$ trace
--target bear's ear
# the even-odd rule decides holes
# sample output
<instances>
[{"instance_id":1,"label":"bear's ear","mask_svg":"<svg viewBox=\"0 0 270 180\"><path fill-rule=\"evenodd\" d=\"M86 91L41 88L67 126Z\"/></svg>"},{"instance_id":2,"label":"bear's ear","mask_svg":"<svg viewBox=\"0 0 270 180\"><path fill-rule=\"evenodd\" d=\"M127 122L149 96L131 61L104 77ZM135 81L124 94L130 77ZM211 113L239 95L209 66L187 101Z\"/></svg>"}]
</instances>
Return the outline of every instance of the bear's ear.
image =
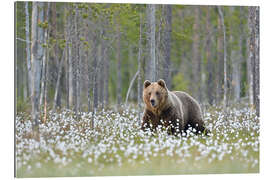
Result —
<instances>
[{"instance_id":1,"label":"bear's ear","mask_svg":"<svg viewBox=\"0 0 270 180\"><path fill-rule=\"evenodd\" d=\"M148 80L147 79L144 83L144 88L147 88L150 84L151 86L151 82Z\"/></svg>"},{"instance_id":2,"label":"bear's ear","mask_svg":"<svg viewBox=\"0 0 270 180\"><path fill-rule=\"evenodd\" d=\"M165 82L163 79L159 79L157 82L160 86L166 89L167 89Z\"/></svg>"}]
</instances>

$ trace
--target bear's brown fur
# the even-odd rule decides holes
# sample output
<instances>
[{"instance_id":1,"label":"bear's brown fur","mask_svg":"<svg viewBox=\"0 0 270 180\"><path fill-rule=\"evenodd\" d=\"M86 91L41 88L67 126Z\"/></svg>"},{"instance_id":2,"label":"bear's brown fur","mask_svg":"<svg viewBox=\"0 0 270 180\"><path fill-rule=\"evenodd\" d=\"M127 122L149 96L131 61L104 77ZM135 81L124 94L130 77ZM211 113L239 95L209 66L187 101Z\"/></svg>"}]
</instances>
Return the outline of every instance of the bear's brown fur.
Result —
<instances>
[{"instance_id":1,"label":"bear's brown fur","mask_svg":"<svg viewBox=\"0 0 270 180\"><path fill-rule=\"evenodd\" d=\"M197 133L201 132L210 133L205 127L203 122L201 109L197 101L188 94L184 92L178 91L169 91L167 88L164 80L160 79L159 81L150 83L147 79L144 83L143 98L145 105L145 107L141 129L144 130L148 128L154 130L159 126L163 127L168 128L170 134L177 134L186 130L189 128L189 125L197 130Z\"/></svg>"}]
</instances>

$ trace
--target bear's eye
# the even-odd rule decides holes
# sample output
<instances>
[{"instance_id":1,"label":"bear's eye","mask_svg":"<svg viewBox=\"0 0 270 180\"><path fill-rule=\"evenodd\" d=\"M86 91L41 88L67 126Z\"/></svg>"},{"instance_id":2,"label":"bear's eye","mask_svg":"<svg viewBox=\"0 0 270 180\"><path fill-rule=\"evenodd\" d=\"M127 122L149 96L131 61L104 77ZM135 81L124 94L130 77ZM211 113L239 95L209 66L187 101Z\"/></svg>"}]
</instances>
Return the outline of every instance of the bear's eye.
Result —
<instances>
[{"instance_id":1,"label":"bear's eye","mask_svg":"<svg viewBox=\"0 0 270 180\"><path fill-rule=\"evenodd\" d=\"M147 93L150 95L151 95L151 92Z\"/></svg>"},{"instance_id":2,"label":"bear's eye","mask_svg":"<svg viewBox=\"0 0 270 180\"><path fill-rule=\"evenodd\" d=\"M158 92L156 92L156 94L158 97L160 93Z\"/></svg>"}]
</instances>

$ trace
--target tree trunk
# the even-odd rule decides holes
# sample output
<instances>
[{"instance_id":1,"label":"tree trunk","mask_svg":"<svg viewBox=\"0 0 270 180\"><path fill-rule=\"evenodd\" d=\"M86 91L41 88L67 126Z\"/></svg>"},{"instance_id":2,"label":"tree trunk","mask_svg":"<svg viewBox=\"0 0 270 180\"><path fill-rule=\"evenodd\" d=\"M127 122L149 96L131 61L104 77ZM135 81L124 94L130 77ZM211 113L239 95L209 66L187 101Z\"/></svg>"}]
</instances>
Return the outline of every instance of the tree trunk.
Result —
<instances>
[{"instance_id":1,"label":"tree trunk","mask_svg":"<svg viewBox=\"0 0 270 180\"><path fill-rule=\"evenodd\" d=\"M99 76L99 96L100 108L103 109L104 107L104 79L105 75L104 68L104 64L106 49L105 44L105 40L102 38L101 41L101 45L100 58L99 65L100 69ZM103 38L104 34L104 30L102 30L102 36Z\"/></svg>"},{"instance_id":2,"label":"tree trunk","mask_svg":"<svg viewBox=\"0 0 270 180\"><path fill-rule=\"evenodd\" d=\"M32 94L31 91L31 83L32 85L31 81L32 77L31 71L32 73L31 66L31 52L30 48L31 50L30 34L29 17L28 3L26 0L25 5L25 11L26 17L25 21L26 20L25 24L26 24L25 30L26 30L26 59L27 67L28 79L27 88L28 86L28 91L30 95Z\"/></svg>"},{"instance_id":3,"label":"tree trunk","mask_svg":"<svg viewBox=\"0 0 270 180\"><path fill-rule=\"evenodd\" d=\"M256 50L255 57L255 90L256 94L255 95L255 99L256 113L259 118L260 114L260 25L259 27L260 21L260 8L258 7L256 7L255 30L256 28L255 35L255 52Z\"/></svg>"},{"instance_id":4,"label":"tree trunk","mask_svg":"<svg viewBox=\"0 0 270 180\"><path fill-rule=\"evenodd\" d=\"M209 15L211 12L209 7L207 7L206 24L206 34L207 32L206 41L206 50L207 68L208 77L207 82L207 89L208 103L211 105L213 105L213 88L214 90L213 83L213 69L211 53L211 28L210 15ZM198 83L199 85L199 82Z\"/></svg>"},{"instance_id":5,"label":"tree trunk","mask_svg":"<svg viewBox=\"0 0 270 180\"><path fill-rule=\"evenodd\" d=\"M63 66L64 62L65 53L67 46L67 42L66 45L63 51L60 64L59 65L58 70L57 81L55 89L54 100L53 107L53 111L55 111L57 106L57 99L59 91L60 85L60 81L62 73Z\"/></svg>"},{"instance_id":6,"label":"tree trunk","mask_svg":"<svg viewBox=\"0 0 270 180\"><path fill-rule=\"evenodd\" d=\"M166 23L165 28L165 39L164 46L165 44L164 59L164 73L163 77L166 83L166 87L167 85L168 89L171 89L171 68L170 70L171 62L171 41L172 23L172 6L170 5L165 5L166 9L166 14L165 19Z\"/></svg>"},{"instance_id":7,"label":"tree trunk","mask_svg":"<svg viewBox=\"0 0 270 180\"><path fill-rule=\"evenodd\" d=\"M241 35L238 34L240 34L241 26L241 21L238 29L235 28L233 22L231 22L230 27L230 51L230 63L228 63L231 67L231 79L230 83L231 81L230 87L231 85L231 93L229 93L233 99L236 102L240 100L240 63L241 47L241 43L240 41ZM231 16L234 16L234 12L236 11L235 7L230 7L230 12Z\"/></svg>"},{"instance_id":8,"label":"tree trunk","mask_svg":"<svg viewBox=\"0 0 270 180\"><path fill-rule=\"evenodd\" d=\"M219 17L220 17L222 29L223 29L223 41L224 57L224 91L223 102L224 110L226 110L227 104L227 51L226 46L227 48L226 43L226 28L224 22L224 16L220 6L218 6Z\"/></svg>"},{"instance_id":9,"label":"tree trunk","mask_svg":"<svg viewBox=\"0 0 270 180\"><path fill-rule=\"evenodd\" d=\"M142 22L143 24L142 19L142 13L140 13L140 29L138 50L138 60L137 58L138 64L138 74L137 91L137 100L139 112L138 115L139 122L140 122L141 116L140 112L141 108L142 90L141 85L142 81L141 74L141 62L142 46Z\"/></svg>"},{"instance_id":10,"label":"tree trunk","mask_svg":"<svg viewBox=\"0 0 270 180\"><path fill-rule=\"evenodd\" d=\"M73 66L72 49L72 45L71 47L72 43L71 33L72 25L72 18L73 17L69 16L69 19L67 23L68 23L68 30L67 28L68 36L68 48L67 46L68 50L68 86L69 96L68 94L69 100L68 99L69 103L68 103L70 108L74 105L73 98L74 100L73 93L74 93L73 90L73 80L74 78L73 73L74 69L73 71Z\"/></svg>"},{"instance_id":11,"label":"tree trunk","mask_svg":"<svg viewBox=\"0 0 270 180\"><path fill-rule=\"evenodd\" d=\"M96 33L94 33L93 38L93 44L95 44L95 45L92 49L93 62L92 66L93 70L92 68L93 73L92 71L93 77L93 102L94 112L98 107L98 84L97 80L98 82L97 76L98 78L97 74L98 70L97 63L97 52L99 48L96 46L98 46L97 43L97 37Z\"/></svg>"},{"instance_id":12,"label":"tree trunk","mask_svg":"<svg viewBox=\"0 0 270 180\"><path fill-rule=\"evenodd\" d=\"M217 65L218 67L216 87L216 98L217 103L221 103L222 92L223 72L223 63L224 65L223 59L224 61L223 54L223 42L222 44L223 38L222 28L221 21L221 17L217 18L218 24L218 29L217 46Z\"/></svg>"},{"instance_id":13,"label":"tree trunk","mask_svg":"<svg viewBox=\"0 0 270 180\"><path fill-rule=\"evenodd\" d=\"M198 70L199 70L200 55L199 46L199 40L200 42L199 35L199 7L196 7L194 12L195 20L194 24L193 25L193 31L194 35L193 37L192 56L193 54L192 63L193 64L192 73L193 81L192 86L192 90L193 94L192 94L197 100L199 96L198 85L199 87L199 81L200 75ZM207 45L206 46L207 48Z\"/></svg>"},{"instance_id":14,"label":"tree trunk","mask_svg":"<svg viewBox=\"0 0 270 180\"><path fill-rule=\"evenodd\" d=\"M42 106L44 98L45 89L46 83L46 72L48 67L47 64L48 64L47 62L47 58L49 49L48 44L48 38L49 40L48 35L49 29L47 26L47 28L44 33L45 33L44 36L44 41L46 45L46 49L44 49L44 55L42 61L42 70L41 87L40 104L40 106ZM49 22L50 3L49 1L48 4L47 9L45 22Z\"/></svg>"},{"instance_id":15,"label":"tree trunk","mask_svg":"<svg viewBox=\"0 0 270 180\"><path fill-rule=\"evenodd\" d=\"M78 23L78 7L76 6L74 21L74 30L75 34L74 43L75 47L74 48L74 56L75 58L74 67L73 71L75 76L74 77L75 82L74 83L74 92L75 96L74 103L74 109L77 115L79 111L79 103L80 99L79 95L79 91L80 77L79 72L80 67L79 50L79 44L80 46L79 40Z\"/></svg>"},{"instance_id":16,"label":"tree trunk","mask_svg":"<svg viewBox=\"0 0 270 180\"><path fill-rule=\"evenodd\" d=\"M105 65L104 69L105 67L104 71L105 75L104 73L104 100L105 108L108 107L109 103L109 80L110 62L108 56L108 49L106 49L106 52L104 58L104 64L105 62L104 67Z\"/></svg>"},{"instance_id":17,"label":"tree trunk","mask_svg":"<svg viewBox=\"0 0 270 180\"><path fill-rule=\"evenodd\" d=\"M255 27L254 29L255 23L255 7L249 7L248 10L249 15L248 22L249 34L248 47L249 55L247 65L248 63L248 71L247 76L248 74L249 88L249 103L252 105L254 105L254 74L255 50Z\"/></svg>"},{"instance_id":18,"label":"tree trunk","mask_svg":"<svg viewBox=\"0 0 270 180\"><path fill-rule=\"evenodd\" d=\"M122 97L122 76L121 69L122 71L121 64L121 37L120 26L117 22L117 53L116 51L117 55L117 102L118 106L121 105Z\"/></svg>"},{"instance_id":19,"label":"tree trunk","mask_svg":"<svg viewBox=\"0 0 270 180\"><path fill-rule=\"evenodd\" d=\"M231 48L231 56L232 72L232 85L234 101L238 102L240 99L240 75L241 71L240 70L241 52L241 33L240 35L241 28L239 30L239 33L236 34L240 34L239 37L235 37L237 36L235 35L237 31L235 32L231 24L231 31L230 35L232 47ZM233 14L235 10L235 8L233 7L231 7L231 14ZM238 45L235 47L234 43ZM241 24L240 23L240 28L241 26Z\"/></svg>"},{"instance_id":20,"label":"tree trunk","mask_svg":"<svg viewBox=\"0 0 270 180\"><path fill-rule=\"evenodd\" d=\"M156 65L155 48L156 50L155 45L156 41L155 40L155 13L156 5L152 4L146 6L148 7L147 9L150 14L149 15L149 19L148 17L150 27L150 31L148 40L150 45L150 55L149 78L151 82L156 81Z\"/></svg>"},{"instance_id":21,"label":"tree trunk","mask_svg":"<svg viewBox=\"0 0 270 180\"><path fill-rule=\"evenodd\" d=\"M92 84L92 75L93 75L91 67L91 58L87 56L86 59L87 57L87 74L88 72L87 81L87 96L88 108L88 112L92 111L91 110L91 100ZM88 56L88 52L87 50L87 54Z\"/></svg>"},{"instance_id":22,"label":"tree trunk","mask_svg":"<svg viewBox=\"0 0 270 180\"><path fill-rule=\"evenodd\" d=\"M32 122L33 137L37 139L39 139L39 104L40 86L41 70L41 64L44 53L43 49L42 44L44 41L44 32L43 28L39 27L38 24L39 22L43 23L44 19L44 13L43 6L44 8L44 3L40 2L33 2L32 17L32 42L31 46L32 66L32 96L31 100L32 108L32 116L33 124Z\"/></svg>"}]
</instances>

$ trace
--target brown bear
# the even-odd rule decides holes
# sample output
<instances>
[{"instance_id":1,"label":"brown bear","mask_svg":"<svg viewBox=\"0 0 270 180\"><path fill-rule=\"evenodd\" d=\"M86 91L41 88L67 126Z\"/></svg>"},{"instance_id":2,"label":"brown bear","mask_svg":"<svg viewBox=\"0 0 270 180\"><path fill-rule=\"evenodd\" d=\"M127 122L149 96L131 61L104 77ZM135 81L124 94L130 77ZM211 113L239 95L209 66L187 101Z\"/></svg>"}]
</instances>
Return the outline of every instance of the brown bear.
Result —
<instances>
[{"instance_id":1,"label":"brown bear","mask_svg":"<svg viewBox=\"0 0 270 180\"><path fill-rule=\"evenodd\" d=\"M161 79L156 82L151 82L147 80L144 82L143 99L145 104L145 108L143 117L143 121L141 127L142 130L149 129L153 131L158 127L163 127L167 128L169 134L173 134L176 135L187 130L190 126L196 129L196 134L202 132L208 135L209 131L205 127L202 117L201 109L197 101L187 93L180 91L169 91L167 88L164 80Z\"/></svg>"}]
</instances>

